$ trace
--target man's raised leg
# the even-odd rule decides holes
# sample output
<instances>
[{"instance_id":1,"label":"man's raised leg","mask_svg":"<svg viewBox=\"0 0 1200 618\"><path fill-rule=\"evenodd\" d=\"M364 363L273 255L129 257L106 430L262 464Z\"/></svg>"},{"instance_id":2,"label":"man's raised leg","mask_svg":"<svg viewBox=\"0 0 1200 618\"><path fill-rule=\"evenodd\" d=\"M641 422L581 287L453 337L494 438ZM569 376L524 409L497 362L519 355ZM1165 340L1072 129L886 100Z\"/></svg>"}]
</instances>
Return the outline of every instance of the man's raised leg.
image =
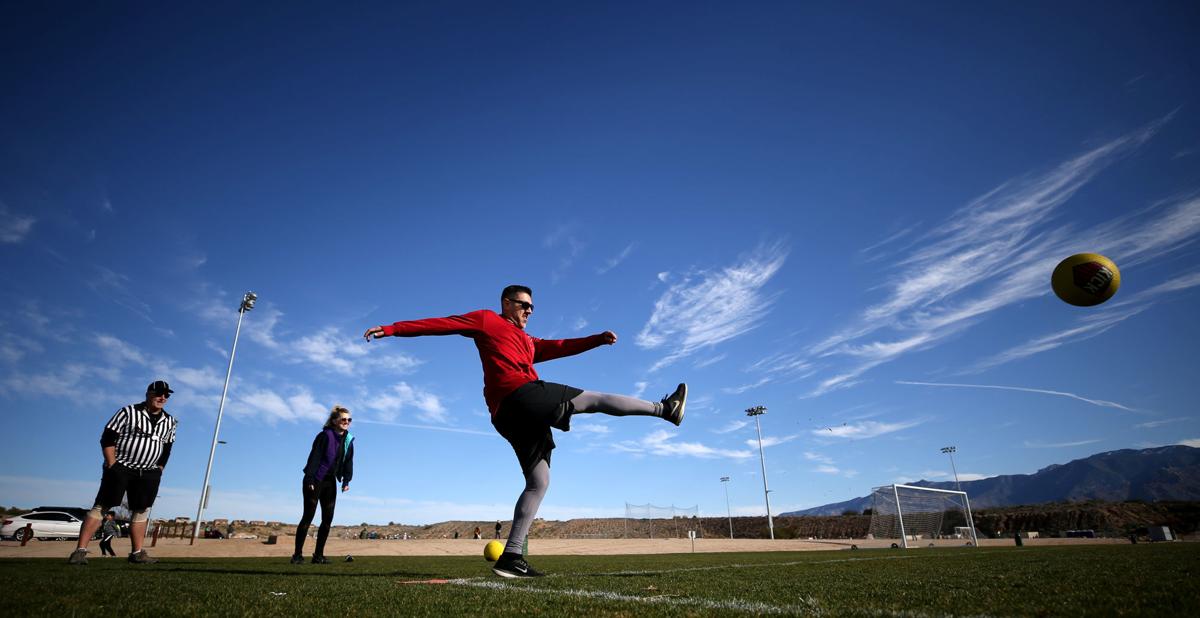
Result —
<instances>
[{"instance_id":1,"label":"man's raised leg","mask_svg":"<svg viewBox=\"0 0 1200 618\"><path fill-rule=\"evenodd\" d=\"M585 391L571 400L575 413L601 413L616 416L654 416L663 418L678 426L683 420L687 389L686 384L680 384L674 393L665 397L659 402L652 402L626 396L592 391Z\"/></svg>"}]
</instances>

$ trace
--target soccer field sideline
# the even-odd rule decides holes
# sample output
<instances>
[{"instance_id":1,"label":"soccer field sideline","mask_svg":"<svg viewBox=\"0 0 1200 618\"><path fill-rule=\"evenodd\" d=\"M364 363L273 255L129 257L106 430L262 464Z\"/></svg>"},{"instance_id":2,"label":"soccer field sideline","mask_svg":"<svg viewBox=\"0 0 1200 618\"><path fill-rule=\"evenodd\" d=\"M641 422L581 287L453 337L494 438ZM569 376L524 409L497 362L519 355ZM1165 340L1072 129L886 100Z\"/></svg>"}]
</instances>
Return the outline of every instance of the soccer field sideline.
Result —
<instances>
[{"instance_id":1,"label":"soccer field sideline","mask_svg":"<svg viewBox=\"0 0 1200 618\"><path fill-rule=\"evenodd\" d=\"M692 554L693 544L687 539L530 539L530 556ZM382 540L331 539L327 546L327 555L385 556L479 556L488 540L458 539ZM294 536L280 536L277 545L268 545L260 539L199 539L194 546L186 539L160 539L156 547L146 546L152 555L160 557L215 558L258 557L287 557L291 555ZM888 548L894 540L837 539L813 540L785 539L745 539L709 538L695 540L695 553L737 553L830 551L849 550L853 544L861 549ZM24 547L14 541L0 541L0 558L66 557L74 547L75 541L32 541ZM1124 539L1050 539L1024 539L1026 546L1085 546L1129 543ZM1013 546L1013 539L980 539L980 548ZM945 540L935 542L940 547L962 547L962 540ZM127 551L128 539L120 539L113 542L118 552Z\"/></svg>"},{"instance_id":2,"label":"soccer field sideline","mask_svg":"<svg viewBox=\"0 0 1200 618\"><path fill-rule=\"evenodd\" d=\"M372 556L324 565L294 565L272 558L168 558L155 565L133 566L120 559L93 559L87 567L71 567L55 559L0 559L0 577L8 584L6 602L10 615L67 615L95 611L133 615L339 615L346 612L365 615L602 615L606 616L747 615L857 615L899 617L1006 615L1075 615L1118 612L1146 615L1200 615L1200 592L1190 575L1200 570L1200 546L1193 542L1029 548L1006 547L918 550L872 549L834 553L820 552L606 556L537 556L534 565L550 574L537 579L500 579L480 557L436 556ZM142 595L112 595L111 591L136 582ZM140 603L148 594L162 602L149 606Z\"/></svg>"}]
</instances>

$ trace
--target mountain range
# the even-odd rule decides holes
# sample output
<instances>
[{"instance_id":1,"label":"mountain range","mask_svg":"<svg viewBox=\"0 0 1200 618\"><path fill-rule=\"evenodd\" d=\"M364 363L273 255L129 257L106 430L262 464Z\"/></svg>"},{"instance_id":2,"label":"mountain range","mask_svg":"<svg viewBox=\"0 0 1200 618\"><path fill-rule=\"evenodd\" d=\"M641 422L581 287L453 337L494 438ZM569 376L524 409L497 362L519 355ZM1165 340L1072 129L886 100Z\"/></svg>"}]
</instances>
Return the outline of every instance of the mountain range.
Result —
<instances>
[{"instance_id":1,"label":"mountain range","mask_svg":"<svg viewBox=\"0 0 1200 618\"><path fill-rule=\"evenodd\" d=\"M1038 504L1052 502L1079 502L1093 500L1116 502L1129 500L1156 501L1200 501L1200 448L1175 445L1138 450L1126 449L1099 453L1063 464L1052 464L1032 474L1002 475L983 479L961 482L961 490L967 493L973 510L995 507ZM846 501L780 514L784 516L839 515L850 511L859 513L872 506L869 495ZM934 482L922 480L907 484L938 489L956 490L956 482Z\"/></svg>"}]
</instances>

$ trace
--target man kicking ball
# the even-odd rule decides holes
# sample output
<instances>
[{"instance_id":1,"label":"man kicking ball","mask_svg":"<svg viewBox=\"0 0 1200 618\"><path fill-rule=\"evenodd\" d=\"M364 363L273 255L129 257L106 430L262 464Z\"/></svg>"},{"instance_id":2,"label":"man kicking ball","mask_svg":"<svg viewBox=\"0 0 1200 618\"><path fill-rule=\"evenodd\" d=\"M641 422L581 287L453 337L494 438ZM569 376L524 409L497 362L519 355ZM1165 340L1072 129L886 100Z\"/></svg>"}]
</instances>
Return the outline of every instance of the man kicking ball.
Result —
<instances>
[{"instance_id":1,"label":"man kicking ball","mask_svg":"<svg viewBox=\"0 0 1200 618\"><path fill-rule=\"evenodd\" d=\"M613 345L618 338L610 331L578 339L544 340L529 336L524 329L534 309L531 288L510 284L501 293L501 314L486 309L449 317L397 322L391 325L371 327L363 335L368 340L389 336L408 337L457 334L474 339L484 372L484 395L494 427L514 448L527 484L516 503L513 522L504 552L492 568L497 575L510 578L543 576L523 560L522 545L548 488L551 453L555 446L550 428L569 431L571 415L578 413L601 413L617 416L657 416L678 426L683 421L687 391L686 384L679 384L674 393L655 403L625 396L584 390L570 386L540 380L533 367L535 363L578 354L601 345Z\"/></svg>"}]
</instances>

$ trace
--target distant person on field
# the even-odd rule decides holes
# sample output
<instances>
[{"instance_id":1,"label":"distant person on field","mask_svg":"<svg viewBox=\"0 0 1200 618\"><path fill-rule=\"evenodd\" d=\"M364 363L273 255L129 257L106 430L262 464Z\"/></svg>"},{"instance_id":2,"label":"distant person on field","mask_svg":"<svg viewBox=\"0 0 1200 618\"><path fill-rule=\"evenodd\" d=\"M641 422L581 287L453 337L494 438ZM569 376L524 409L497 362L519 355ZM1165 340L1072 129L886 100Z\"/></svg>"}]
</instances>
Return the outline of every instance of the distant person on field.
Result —
<instances>
[{"instance_id":1,"label":"distant person on field","mask_svg":"<svg viewBox=\"0 0 1200 618\"><path fill-rule=\"evenodd\" d=\"M314 439L304 471L302 487L304 511L295 536L295 549L290 563L303 564L303 546L318 505L321 509L321 521L312 560L312 564L328 564L329 560L323 554L333 519L337 494L337 485L340 480L342 492L348 491L353 474L354 436L348 431L352 421L350 410L335 404L322 430Z\"/></svg>"},{"instance_id":2,"label":"distant person on field","mask_svg":"<svg viewBox=\"0 0 1200 618\"><path fill-rule=\"evenodd\" d=\"M479 526L476 526L474 530L473 537L476 541L481 539L481 530Z\"/></svg>"},{"instance_id":3,"label":"distant person on field","mask_svg":"<svg viewBox=\"0 0 1200 618\"><path fill-rule=\"evenodd\" d=\"M101 526L102 513L120 505L126 495L132 516L130 531L132 550L127 560L135 564L149 564L157 562L142 547L150 509L155 502L163 471L169 458L176 435L177 420L163 409L172 392L166 381L158 380L148 384L145 401L129 405L117 411L105 426L100 441L104 461L101 483L92 508L84 518L76 549L67 560L70 565L87 565L87 545Z\"/></svg>"},{"instance_id":4,"label":"distant person on field","mask_svg":"<svg viewBox=\"0 0 1200 618\"><path fill-rule=\"evenodd\" d=\"M548 488L551 452L555 445L550 428L568 431L573 414L597 412L617 416L652 416L661 418L678 426L684 417L686 385L680 383L674 393L657 402L582 389L540 380L533 364L581 353L602 345L613 345L618 338L611 330L580 339L544 340L527 335L525 328L534 308L531 288L520 285L509 285L500 294L501 314L486 309L449 317L397 322L391 325L370 327L363 335L368 341L386 336L409 337L456 334L473 339L478 351L484 373L484 395L495 428L513 447L527 484L516 503L512 527L503 554L494 564L493 571L503 577L535 577L543 575L528 565L522 554L523 543ZM504 245L505 252L517 248Z\"/></svg>"},{"instance_id":5,"label":"distant person on field","mask_svg":"<svg viewBox=\"0 0 1200 618\"><path fill-rule=\"evenodd\" d=\"M495 524L495 538L500 540L501 536L502 526L500 521L498 519Z\"/></svg>"},{"instance_id":6,"label":"distant person on field","mask_svg":"<svg viewBox=\"0 0 1200 618\"><path fill-rule=\"evenodd\" d=\"M108 556L116 556L111 544L113 538L119 536L119 528L115 521L114 515L112 511L107 511L101 529L101 536L100 547L103 555Z\"/></svg>"}]
</instances>

